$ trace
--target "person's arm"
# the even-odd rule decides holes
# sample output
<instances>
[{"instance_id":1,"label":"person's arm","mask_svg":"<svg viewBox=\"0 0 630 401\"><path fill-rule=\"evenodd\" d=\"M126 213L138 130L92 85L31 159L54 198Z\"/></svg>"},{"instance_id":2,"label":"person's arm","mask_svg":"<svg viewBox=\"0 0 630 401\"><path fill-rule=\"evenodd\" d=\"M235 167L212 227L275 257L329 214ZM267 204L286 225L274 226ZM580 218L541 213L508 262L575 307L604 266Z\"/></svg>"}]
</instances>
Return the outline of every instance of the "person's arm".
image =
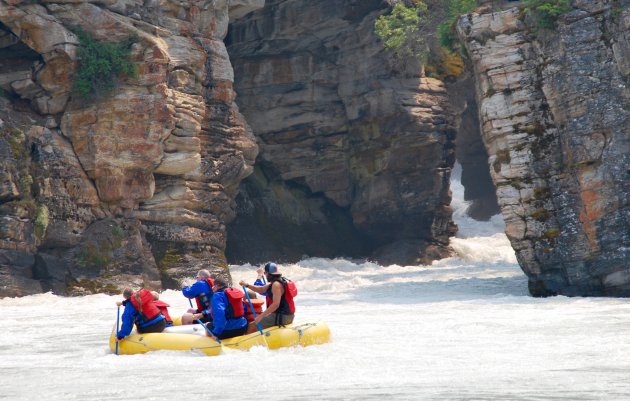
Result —
<instances>
[{"instance_id":1,"label":"person's arm","mask_svg":"<svg viewBox=\"0 0 630 401\"><path fill-rule=\"evenodd\" d=\"M131 302L127 302L122 316L122 324L120 329L117 333L118 340L122 340L122 339L130 334L133 328L133 323L134 325L136 311Z\"/></svg>"},{"instance_id":2,"label":"person's arm","mask_svg":"<svg viewBox=\"0 0 630 401\"><path fill-rule=\"evenodd\" d=\"M260 278L257 278L254 284L256 286L264 286L268 284L264 281L264 280L259 277ZM265 292L260 293L261 295L266 296L267 294L266 290Z\"/></svg>"},{"instance_id":3,"label":"person's arm","mask_svg":"<svg viewBox=\"0 0 630 401\"><path fill-rule=\"evenodd\" d=\"M227 322L226 317L226 298L224 293L215 293L212 298L212 305L213 323L212 321L213 326L212 333L217 337L221 335L225 328Z\"/></svg>"},{"instance_id":4,"label":"person's arm","mask_svg":"<svg viewBox=\"0 0 630 401\"><path fill-rule=\"evenodd\" d=\"M264 269L261 267L256 270L257 274L257 278L254 284L257 285L261 286L267 284L264 278Z\"/></svg>"},{"instance_id":5,"label":"person's arm","mask_svg":"<svg viewBox=\"0 0 630 401\"><path fill-rule=\"evenodd\" d=\"M272 296L273 300L272 304L264 311L256 317L252 323L256 325L265 317L275 312L279 307L281 302L282 292L283 287L281 283L275 280L271 285L270 291L272 292Z\"/></svg>"},{"instance_id":6,"label":"person's arm","mask_svg":"<svg viewBox=\"0 0 630 401\"><path fill-rule=\"evenodd\" d=\"M190 299L196 297L199 293L198 285L196 284L201 283L198 281L189 286L185 287L182 288L182 292L185 297Z\"/></svg>"},{"instance_id":7,"label":"person's arm","mask_svg":"<svg viewBox=\"0 0 630 401\"><path fill-rule=\"evenodd\" d=\"M268 289L270 285L269 283L265 285L259 286L261 285L253 285L247 284L244 280L240 280L239 285L240 285L255 292L259 294L265 294Z\"/></svg>"},{"instance_id":8,"label":"person's arm","mask_svg":"<svg viewBox=\"0 0 630 401\"><path fill-rule=\"evenodd\" d=\"M199 314L203 315L202 316L202 317L209 318L214 315L210 308L204 308Z\"/></svg>"}]
</instances>

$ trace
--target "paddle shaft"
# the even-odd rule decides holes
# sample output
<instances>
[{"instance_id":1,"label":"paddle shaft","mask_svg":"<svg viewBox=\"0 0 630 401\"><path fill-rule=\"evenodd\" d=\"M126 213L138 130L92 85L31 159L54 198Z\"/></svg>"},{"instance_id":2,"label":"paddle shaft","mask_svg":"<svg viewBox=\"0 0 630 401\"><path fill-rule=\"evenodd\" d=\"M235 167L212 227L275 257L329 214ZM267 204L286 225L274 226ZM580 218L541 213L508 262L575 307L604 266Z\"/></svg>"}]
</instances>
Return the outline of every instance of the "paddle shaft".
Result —
<instances>
[{"instance_id":1,"label":"paddle shaft","mask_svg":"<svg viewBox=\"0 0 630 401\"><path fill-rule=\"evenodd\" d=\"M220 344L222 344L222 343L219 338L215 336L207 326L199 319L195 321L203 326L207 333L213 338Z\"/></svg>"},{"instance_id":2,"label":"paddle shaft","mask_svg":"<svg viewBox=\"0 0 630 401\"><path fill-rule=\"evenodd\" d=\"M256 318L256 313L249 295L245 286L242 286L243 289L247 299L250 307L252 311L254 318ZM257 326L262 336L263 332L260 323L257 323Z\"/></svg>"},{"instance_id":3,"label":"paddle shaft","mask_svg":"<svg viewBox=\"0 0 630 401\"><path fill-rule=\"evenodd\" d=\"M210 329L208 329L206 325L199 319L195 321L203 326L202 327L207 331L207 333L213 338L220 344L222 344L220 340L212 333ZM190 298L189 299L189 303L192 309L192 302Z\"/></svg>"},{"instance_id":4,"label":"paddle shaft","mask_svg":"<svg viewBox=\"0 0 630 401\"><path fill-rule=\"evenodd\" d=\"M119 327L120 315L120 306L117 306L117 312L116 331L116 336L118 336ZM117 337L116 340L115 354L118 355L118 349L119 345L118 342L119 342Z\"/></svg>"}]
</instances>

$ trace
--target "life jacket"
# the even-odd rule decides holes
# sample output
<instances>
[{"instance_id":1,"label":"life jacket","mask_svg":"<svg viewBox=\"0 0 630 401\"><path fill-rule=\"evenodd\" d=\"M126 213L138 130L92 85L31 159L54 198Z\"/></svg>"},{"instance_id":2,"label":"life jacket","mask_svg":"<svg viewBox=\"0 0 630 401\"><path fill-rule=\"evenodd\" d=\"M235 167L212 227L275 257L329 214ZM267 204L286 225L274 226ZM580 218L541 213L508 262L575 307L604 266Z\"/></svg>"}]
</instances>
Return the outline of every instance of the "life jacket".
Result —
<instances>
[{"instance_id":1,"label":"life jacket","mask_svg":"<svg viewBox=\"0 0 630 401\"><path fill-rule=\"evenodd\" d=\"M262 299L252 298L254 299L250 299L255 311L256 315L257 315L263 312L262 306L266 302ZM255 319L254 314L251 310L249 303L246 299L242 302L244 303L245 317L249 323Z\"/></svg>"},{"instance_id":2,"label":"life jacket","mask_svg":"<svg viewBox=\"0 0 630 401\"><path fill-rule=\"evenodd\" d=\"M295 314L295 307L293 299L298 293L295 283L283 277L279 281L283 286L283 291L284 293L280 301L280 305L275 313L286 314ZM269 307L273 302L271 287L271 284L267 291L266 300L267 307Z\"/></svg>"},{"instance_id":3,"label":"life jacket","mask_svg":"<svg viewBox=\"0 0 630 401\"><path fill-rule=\"evenodd\" d=\"M160 300L154 300L153 302L163 315L168 323L172 323L173 322L172 318L171 318L167 308L171 306L170 305Z\"/></svg>"},{"instance_id":4,"label":"life jacket","mask_svg":"<svg viewBox=\"0 0 630 401\"><path fill-rule=\"evenodd\" d=\"M135 322L140 325L144 323L148 322L156 317L161 314L153 299L151 292L145 289L141 289L131 295L130 300L135 309L137 310L139 315Z\"/></svg>"},{"instance_id":5,"label":"life jacket","mask_svg":"<svg viewBox=\"0 0 630 401\"><path fill-rule=\"evenodd\" d=\"M211 303L212 292L212 288L214 285L214 279L210 278L204 279L208 285L210 289L210 294L203 293L199 294L195 299L197 307L197 313L201 313L204 309L210 309Z\"/></svg>"},{"instance_id":6,"label":"life jacket","mask_svg":"<svg viewBox=\"0 0 630 401\"><path fill-rule=\"evenodd\" d=\"M226 314L227 319L235 319L240 318L244 316L244 311L243 300L245 295L241 290L234 288L229 287L224 290L223 291L226 296L228 303Z\"/></svg>"}]
</instances>

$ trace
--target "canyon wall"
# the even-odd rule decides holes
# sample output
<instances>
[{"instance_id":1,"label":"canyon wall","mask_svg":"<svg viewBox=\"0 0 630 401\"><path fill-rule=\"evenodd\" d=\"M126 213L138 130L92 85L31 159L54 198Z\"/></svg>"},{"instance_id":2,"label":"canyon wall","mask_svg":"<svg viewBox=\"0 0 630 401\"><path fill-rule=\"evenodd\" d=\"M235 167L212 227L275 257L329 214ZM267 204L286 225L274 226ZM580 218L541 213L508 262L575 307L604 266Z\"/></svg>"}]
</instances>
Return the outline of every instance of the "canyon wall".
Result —
<instances>
[{"instance_id":1,"label":"canyon wall","mask_svg":"<svg viewBox=\"0 0 630 401\"><path fill-rule=\"evenodd\" d=\"M458 31L473 64L482 136L489 155L490 172L497 188L497 196L506 224L506 232L515 250L520 265L529 278L530 292L535 295L630 295L630 97L628 88L630 69L630 11L628 1L573 1L574 10L559 17L553 30L543 28L519 7L497 12L489 8L460 17Z\"/></svg>"},{"instance_id":2,"label":"canyon wall","mask_svg":"<svg viewBox=\"0 0 630 401\"><path fill-rule=\"evenodd\" d=\"M374 34L374 21L388 10L387 3L375 0L314 1L296 0L270 0L262 8L232 23L226 44L235 69L235 84L240 108L257 136L260 152L253 175L244 181L237 202L238 216L228 228L228 258L234 261L297 260L306 255L365 257L384 263L412 264L423 263L449 255L448 238L457 230L451 219L449 180L454 160L455 120L444 83L439 80L422 76L419 62L395 60Z\"/></svg>"},{"instance_id":3,"label":"canyon wall","mask_svg":"<svg viewBox=\"0 0 630 401\"><path fill-rule=\"evenodd\" d=\"M134 0L82 1L40 1L0 0L0 268L0 296L14 296L52 290L62 294L120 291L123 286L178 287L180 278L192 276L201 267L228 276L225 257L226 225L234 216L234 200L241 180L251 173L257 153L256 141L234 102L233 71L223 41L227 32L230 8L239 15L260 6L261 1L144 1ZM76 79L80 30L100 41L131 41L131 57L138 74L114 82L113 89L81 98L72 88Z\"/></svg>"},{"instance_id":4,"label":"canyon wall","mask_svg":"<svg viewBox=\"0 0 630 401\"><path fill-rule=\"evenodd\" d=\"M374 21L389 10L389 3L378 0L222 0L195 2L166 0L40 1L0 0L0 296L19 296L51 290L59 294L114 293L125 287L176 288L201 267L228 278L227 262L295 261L305 256L369 258L384 264L424 264L451 254L448 241L457 230L451 219L449 182L457 144L467 198L474 201L469 213L485 220L500 206L508 234L533 295L630 295L630 143L629 119L630 1L572 1L573 10L558 17L553 29L544 28L520 6L503 10L494 2L458 19L457 29L471 67L464 77L444 81L425 75L419 61L394 59L374 34ZM81 30L101 41L128 42L137 74L112 80L112 88L81 97L75 91Z\"/></svg>"}]
</instances>

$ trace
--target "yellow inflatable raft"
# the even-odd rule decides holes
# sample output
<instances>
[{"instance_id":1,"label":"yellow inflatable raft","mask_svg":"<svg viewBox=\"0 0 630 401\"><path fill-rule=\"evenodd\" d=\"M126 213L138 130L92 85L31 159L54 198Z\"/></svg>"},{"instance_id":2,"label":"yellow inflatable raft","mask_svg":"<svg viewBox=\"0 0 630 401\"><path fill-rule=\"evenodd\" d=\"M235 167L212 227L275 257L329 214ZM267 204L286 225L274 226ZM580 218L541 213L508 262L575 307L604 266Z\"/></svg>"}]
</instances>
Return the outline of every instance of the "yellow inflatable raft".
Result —
<instances>
[{"instance_id":1,"label":"yellow inflatable raft","mask_svg":"<svg viewBox=\"0 0 630 401\"><path fill-rule=\"evenodd\" d=\"M167 329L161 333L138 334L134 329L133 333L118 343L118 354L138 354L158 350L196 351L211 356L217 355L235 350L247 350L254 346L262 346L274 349L283 347L304 346L327 343L330 339L330 331L325 321L315 323L296 323L283 327L276 326L263 330L263 335L258 331L247 335L221 340L221 344L205 335L205 329L200 325L177 326ZM110 348L112 352L116 352L115 329L110 336Z\"/></svg>"}]
</instances>

